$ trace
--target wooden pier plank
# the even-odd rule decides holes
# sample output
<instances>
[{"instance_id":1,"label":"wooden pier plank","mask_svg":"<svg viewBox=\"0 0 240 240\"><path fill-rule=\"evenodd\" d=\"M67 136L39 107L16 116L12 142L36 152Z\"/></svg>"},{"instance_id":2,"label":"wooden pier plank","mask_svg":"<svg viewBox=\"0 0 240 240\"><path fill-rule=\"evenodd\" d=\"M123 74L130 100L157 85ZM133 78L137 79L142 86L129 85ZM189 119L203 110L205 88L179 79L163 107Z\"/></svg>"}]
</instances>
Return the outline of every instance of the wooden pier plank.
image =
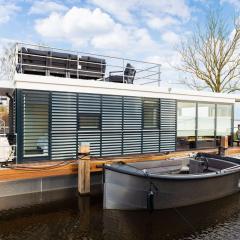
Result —
<instances>
[{"instance_id":1,"label":"wooden pier plank","mask_svg":"<svg viewBox=\"0 0 240 240\"><path fill-rule=\"evenodd\" d=\"M8 169L8 168L0 170L0 181L9 181L25 179L29 179L49 177L57 176L74 175L78 174L78 166L77 161L70 161L70 164L46 170L39 170L35 171L23 170ZM170 153L166 155L154 154L148 154L134 155L115 157L95 158L91 158L90 163L90 172L92 173L96 172L100 172L103 170L99 166L109 163L120 161L127 163L142 161L146 161L163 160L170 158L177 157L182 157L186 156L190 153L199 152L209 152L216 153L218 149L210 149L208 150L204 150L177 152ZM48 167L58 163L60 163L56 161L48 161L50 162L38 163L30 163L18 165L18 166L33 167ZM236 154L240 154L240 147L235 147L233 148L229 148L227 154L229 155Z\"/></svg>"}]
</instances>

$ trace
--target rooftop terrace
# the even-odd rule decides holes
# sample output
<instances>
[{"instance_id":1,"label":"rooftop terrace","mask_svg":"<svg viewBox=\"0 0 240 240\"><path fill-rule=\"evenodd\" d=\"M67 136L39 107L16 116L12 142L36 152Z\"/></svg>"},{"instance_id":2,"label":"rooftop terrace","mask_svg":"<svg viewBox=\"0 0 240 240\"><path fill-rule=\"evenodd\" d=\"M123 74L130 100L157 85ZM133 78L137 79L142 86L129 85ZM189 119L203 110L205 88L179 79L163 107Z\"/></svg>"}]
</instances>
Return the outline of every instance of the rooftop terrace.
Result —
<instances>
[{"instance_id":1,"label":"rooftop terrace","mask_svg":"<svg viewBox=\"0 0 240 240\"><path fill-rule=\"evenodd\" d=\"M107 94L133 96L164 98L171 98L194 101L236 102L240 100L238 95L188 90L171 85L166 85L169 87L164 87L161 83L161 65L159 64L136 60L82 52L61 49L31 44L20 43L16 43L13 49L7 65L7 74L10 81L0 81L0 95L11 94L15 88L37 90L61 91L70 92L81 92L101 94Z\"/></svg>"},{"instance_id":2,"label":"rooftop terrace","mask_svg":"<svg viewBox=\"0 0 240 240\"><path fill-rule=\"evenodd\" d=\"M135 84L142 85L149 84L159 86L161 81L160 77L161 73L161 68L160 64L153 63L124 58L114 57L108 56L75 51L66 50L30 44L16 43L16 51L14 55L15 69L18 73L46 76L51 76L76 79L119 83L126 84Z\"/></svg>"}]
</instances>

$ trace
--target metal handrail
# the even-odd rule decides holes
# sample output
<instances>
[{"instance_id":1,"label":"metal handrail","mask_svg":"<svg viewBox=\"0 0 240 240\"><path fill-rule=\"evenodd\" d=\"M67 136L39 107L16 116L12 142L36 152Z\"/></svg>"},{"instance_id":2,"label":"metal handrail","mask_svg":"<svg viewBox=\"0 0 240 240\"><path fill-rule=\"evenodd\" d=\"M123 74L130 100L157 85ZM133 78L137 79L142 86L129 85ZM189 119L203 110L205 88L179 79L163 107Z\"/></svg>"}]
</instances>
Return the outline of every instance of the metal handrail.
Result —
<instances>
[{"instance_id":1,"label":"metal handrail","mask_svg":"<svg viewBox=\"0 0 240 240\"><path fill-rule=\"evenodd\" d=\"M18 42L15 44L25 46L30 46L37 47L54 50L61 51L63 51L67 53L71 52L76 54L86 54L88 55L101 57L110 58L116 59L123 60L123 59L128 61L135 62L143 63L148 64L155 64L159 66L160 65L161 67L161 64L139 60L132 59L128 58L123 58L114 56L104 55L97 54L86 52L79 51L75 50L69 50L61 48L50 47L46 45L39 45L30 43Z\"/></svg>"},{"instance_id":2,"label":"metal handrail","mask_svg":"<svg viewBox=\"0 0 240 240\"><path fill-rule=\"evenodd\" d=\"M100 63L89 61L85 61L78 59L73 60L75 59L64 58L54 57L46 55L46 56L34 54L24 53L19 53L22 55L26 56L30 56L42 58L47 59L52 59L66 61L74 62L91 63L95 65L101 65L101 66L105 65L111 67L115 67L122 68L122 66L117 65L113 65L104 63ZM149 71L149 69L160 67L158 66L159 65L155 66L145 69L138 68L134 68L128 67L128 69L133 69L137 71L137 73L144 72L146 71L152 73L158 74L160 72L158 71ZM25 64L21 63L21 65L34 66L39 67L37 66L39 65L35 65ZM39 66L40 67L45 67L50 68L50 66ZM63 69L67 69L65 68L60 68ZM56 67L52 67L55 68L56 70Z\"/></svg>"},{"instance_id":3,"label":"metal handrail","mask_svg":"<svg viewBox=\"0 0 240 240\"><path fill-rule=\"evenodd\" d=\"M126 69L126 63L130 61L135 63L146 64L154 65L155 66L145 67L140 66L134 67L127 67L128 69L137 71L134 78L134 82L139 81L144 82L140 85L148 84L157 83L159 87L161 81L160 76L161 72L160 71L161 64L154 63L145 61L136 60L128 58L123 58L112 56L96 54L78 51L68 50L63 49L59 48L54 48L42 45L24 43L20 42L16 44L16 51L15 58L18 57L18 60L15 61L15 66L14 71L20 71L20 73L23 73L23 66L28 66L36 69L32 69L33 72L39 69L46 71L45 74L43 75L50 75L59 74L57 73L47 71L53 69L57 71L63 71L67 74L61 77L70 77L69 73L70 74L76 73L77 77L81 79L81 76L86 77L91 81L91 76L95 80L99 81L104 81L109 76L104 76L105 73L115 69L121 69L122 74L120 74L122 78L122 83L130 83L124 80L131 76L127 74L124 74ZM118 65L105 62L95 62L87 59L85 60L81 59L83 54L87 56L92 56L104 58L108 58L118 60L122 62ZM31 63L23 63L23 56L30 56L40 58L45 60L47 59L50 61L43 64L43 65ZM91 64L95 66L100 66L101 70L95 70L81 69L81 63ZM45 51L44 55L38 54L26 53L22 51L25 46L26 49L30 48L41 51ZM76 59L71 59L71 55L67 58L66 56L61 57L55 56L51 56L51 51L68 54L68 55L73 54ZM52 66L51 60L67 61L64 67L58 66ZM72 62L77 63L76 66L69 66ZM101 73L104 77L100 77ZM36 61L42 61L37 59ZM104 70L101 68L104 67Z\"/></svg>"}]
</instances>

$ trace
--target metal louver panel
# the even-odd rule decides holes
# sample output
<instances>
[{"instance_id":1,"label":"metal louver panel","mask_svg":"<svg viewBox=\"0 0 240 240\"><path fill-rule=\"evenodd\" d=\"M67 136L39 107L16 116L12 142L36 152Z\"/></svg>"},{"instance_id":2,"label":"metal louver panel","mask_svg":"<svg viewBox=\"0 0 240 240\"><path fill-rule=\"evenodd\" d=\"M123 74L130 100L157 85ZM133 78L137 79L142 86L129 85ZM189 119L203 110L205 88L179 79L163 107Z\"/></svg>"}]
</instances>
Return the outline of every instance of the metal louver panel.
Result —
<instances>
[{"instance_id":1,"label":"metal louver panel","mask_svg":"<svg viewBox=\"0 0 240 240\"><path fill-rule=\"evenodd\" d=\"M176 100L170 99L161 99L160 102L160 151L162 152L171 151L175 151L176 149Z\"/></svg>"},{"instance_id":2,"label":"metal louver panel","mask_svg":"<svg viewBox=\"0 0 240 240\"><path fill-rule=\"evenodd\" d=\"M121 155L122 153L122 124L123 118L122 120L123 106L123 97L119 96L103 95L102 98L102 154L103 156L112 155Z\"/></svg>"},{"instance_id":3,"label":"metal louver panel","mask_svg":"<svg viewBox=\"0 0 240 240\"><path fill-rule=\"evenodd\" d=\"M143 153L148 153L159 152L159 130L152 131L150 130L144 130L143 133Z\"/></svg>"},{"instance_id":4,"label":"metal louver panel","mask_svg":"<svg viewBox=\"0 0 240 240\"><path fill-rule=\"evenodd\" d=\"M49 124L49 93L42 91L31 91L25 90L22 92L23 96L23 149L24 157L32 157L30 158L39 157L49 157L49 144L48 140L49 134L48 136Z\"/></svg>"},{"instance_id":5,"label":"metal louver panel","mask_svg":"<svg viewBox=\"0 0 240 240\"><path fill-rule=\"evenodd\" d=\"M176 145L175 141L176 137L176 133L174 131L172 132L161 132L160 135L161 136L160 139L160 151L163 152L168 152L175 151Z\"/></svg>"},{"instance_id":6,"label":"metal louver panel","mask_svg":"<svg viewBox=\"0 0 240 240\"><path fill-rule=\"evenodd\" d=\"M77 154L77 94L73 93L69 93L53 92L52 95L52 127L51 131L52 149L52 159L75 159Z\"/></svg>"},{"instance_id":7,"label":"metal louver panel","mask_svg":"<svg viewBox=\"0 0 240 240\"><path fill-rule=\"evenodd\" d=\"M122 135L121 133L107 132L103 132L102 135L102 156L109 156L118 155L122 155Z\"/></svg>"},{"instance_id":8,"label":"metal louver panel","mask_svg":"<svg viewBox=\"0 0 240 240\"><path fill-rule=\"evenodd\" d=\"M123 154L134 154L141 153L141 140L142 118L142 102L141 98L135 97L124 97L123 121L124 125L123 126Z\"/></svg>"},{"instance_id":9,"label":"metal louver panel","mask_svg":"<svg viewBox=\"0 0 240 240\"><path fill-rule=\"evenodd\" d=\"M92 94L86 94L80 93L78 99L79 97L78 104L78 114L86 114L84 113L97 114L95 113L101 114L101 97L100 95ZM79 129L78 132L78 143L81 144L81 142L86 142L90 143L91 155L96 156L100 156L101 154L100 150L101 148L101 130L92 129L84 130Z\"/></svg>"}]
</instances>

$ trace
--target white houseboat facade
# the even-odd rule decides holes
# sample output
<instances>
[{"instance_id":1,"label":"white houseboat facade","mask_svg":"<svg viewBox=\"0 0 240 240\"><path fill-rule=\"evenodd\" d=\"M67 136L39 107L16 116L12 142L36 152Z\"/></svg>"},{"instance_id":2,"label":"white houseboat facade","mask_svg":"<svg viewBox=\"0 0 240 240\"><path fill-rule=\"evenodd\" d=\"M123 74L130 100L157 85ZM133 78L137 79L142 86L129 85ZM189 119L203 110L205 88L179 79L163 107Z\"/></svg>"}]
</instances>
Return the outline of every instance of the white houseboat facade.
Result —
<instances>
[{"instance_id":1,"label":"white houseboat facade","mask_svg":"<svg viewBox=\"0 0 240 240\"><path fill-rule=\"evenodd\" d=\"M1 87L1 93L10 97L10 121L9 136L14 135L17 147L16 158L18 163L33 161L40 161L78 159L78 146L86 142L90 144L91 155L99 157L151 153L164 153L182 150L191 150L207 148L214 148L219 145L220 136L229 136L229 145L233 143L233 134L234 104L237 98L233 95L177 90L160 87L160 65L126 59L112 58L105 56L95 56L41 47L17 44L12 87Z\"/></svg>"}]
</instances>

